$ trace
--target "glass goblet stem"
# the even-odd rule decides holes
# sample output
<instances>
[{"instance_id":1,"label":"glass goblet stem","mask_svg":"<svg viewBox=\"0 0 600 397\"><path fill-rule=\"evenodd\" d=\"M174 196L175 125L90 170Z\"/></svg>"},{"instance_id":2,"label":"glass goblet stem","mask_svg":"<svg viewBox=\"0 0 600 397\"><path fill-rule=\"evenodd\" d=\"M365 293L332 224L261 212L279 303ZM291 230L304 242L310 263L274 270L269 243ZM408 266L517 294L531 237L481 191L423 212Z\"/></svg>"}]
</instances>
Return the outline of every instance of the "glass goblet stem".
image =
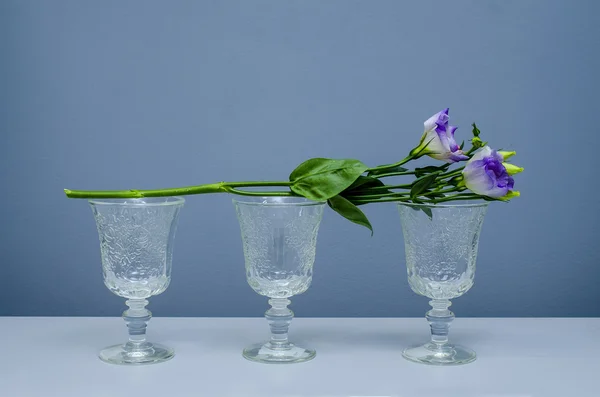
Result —
<instances>
[{"instance_id":1,"label":"glass goblet stem","mask_svg":"<svg viewBox=\"0 0 600 397\"><path fill-rule=\"evenodd\" d=\"M273 307L266 311L265 316L271 329L271 337L268 343L268 348L280 350L290 349L292 346L288 339L288 330L293 318L294 314L287 306L292 302L288 299L284 298L271 298L268 303Z\"/></svg>"},{"instance_id":2,"label":"glass goblet stem","mask_svg":"<svg viewBox=\"0 0 600 397\"><path fill-rule=\"evenodd\" d=\"M428 302L433 308L426 313L426 318L430 325L431 331L431 347L438 351L443 352L447 350L449 351L453 348L448 343L448 335L450 326L455 317L453 312L448 309L452 303L448 300L435 299Z\"/></svg>"},{"instance_id":3,"label":"glass goblet stem","mask_svg":"<svg viewBox=\"0 0 600 397\"><path fill-rule=\"evenodd\" d=\"M153 345L146 341L146 330L148 321L152 318L152 313L145 307L149 302L145 299L130 299L125 302L129 308L129 309L123 312L123 318L125 321L128 328L129 338L123 349L127 352L136 352L151 349Z\"/></svg>"}]
</instances>

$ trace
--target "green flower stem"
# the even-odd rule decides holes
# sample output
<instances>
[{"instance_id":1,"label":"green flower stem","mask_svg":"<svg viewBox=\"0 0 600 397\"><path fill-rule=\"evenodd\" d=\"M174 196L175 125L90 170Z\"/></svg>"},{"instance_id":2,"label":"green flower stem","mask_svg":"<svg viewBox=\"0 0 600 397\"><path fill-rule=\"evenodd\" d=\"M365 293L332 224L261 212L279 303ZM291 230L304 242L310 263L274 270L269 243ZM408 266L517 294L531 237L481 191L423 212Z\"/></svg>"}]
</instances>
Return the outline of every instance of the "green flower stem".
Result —
<instances>
[{"instance_id":1,"label":"green flower stem","mask_svg":"<svg viewBox=\"0 0 600 397\"><path fill-rule=\"evenodd\" d=\"M466 152L464 154L470 157L472 157L472 154L480 148L485 146L489 143L488 142L484 142L480 140L479 141L479 142L476 146L473 141L472 139L472 147ZM479 137L476 137L473 139L477 138Z\"/></svg>"},{"instance_id":2,"label":"green flower stem","mask_svg":"<svg viewBox=\"0 0 600 397\"><path fill-rule=\"evenodd\" d=\"M387 193L388 190L393 189L411 189L412 184L401 184L399 185L388 185L372 187L363 191L362 193L347 197L351 199L373 199L381 197L392 197L396 196L409 195L409 192L401 192ZM451 193L459 191L458 187L448 185L444 180L440 180L434 185L436 189L432 192L424 194L422 195L425 196L435 193Z\"/></svg>"},{"instance_id":3,"label":"green flower stem","mask_svg":"<svg viewBox=\"0 0 600 397\"><path fill-rule=\"evenodd\" d=\"M478 148L476 146L472 146L468 151L464 153L467 156L471 157L471 156Z\"/></svg>"},{"instance_id":4,"label":"green flower stem","mask_svg":"<svg viewBox=\"0 0 600 397\"><path fill-rule=\"evenodd\" d=\"M177 196L198 194L221 193L231 193L240 195L259 196L287 196L294 195L290 192L278 192L270 191L268 192L246 191L235 189L241 187L273 187L290 186L291 182L280 181L274 182L264 181L266 182L259 181L255 182L223 182L185 187L154 190L133 190L111 191L91 191L73 190L65 189L65 194L70 198L81 198L85 199L98 198L133 198L156 197Z\"/></svg>"},{"instance_id":5,"label":"green flower stem","mask_svg":"<svg viewBox=\"0 0 600 397\"><path fill-rule=\"evenodd\" d=\"M442 194L451 193L459 191L459 189L455 187L451 187L450 189L443 190L441 187L431 192L430 192L422 194L423 196L427 196L433 194Z\"/></svg>"},{"instance_id":6,"label":"green flower stem","mask_svg":"<svg viewBox=\"0 0 600 397\"><path fill-rule=\"evenodd\" d=\"M410 189L412 185L413 184L403 184L399 185L388 185L372 187L367 190L369 192L385 191L391 189Z\"/></svg>"},{"instance_id":7,"label":"green flower stem","mask_svg":"<svg viewBox=\"0 0 600 397\"><path fill-rule=\"evenodd\" d=\"M252 181L250 182L220 182L220 183L233 188L242 187L274 187L289 186L293 184L288 181Z\"/></svg>"},{"instance_id":8,"label":"green flower stem","mask_svg":"<svg viewBox=\"0 0 600 397\"><path fill-rule=\"evenodd\" d=\"M457 194L437 199L433 199L423 200L424 203L429 204L435 204L452 201L482 199L482 197L476 194L466 193L464 194ZM355 204L365 204L385 202L409 202L411 198L407 197L398 196L400 197L389 197L377 199L350 199Z\"/></svg>"},{"instance_id":9,"label":"green flower stem","mask_svg":"<svg viewBox=\"0 0 600 397\"><path fill-rule=\"evenodd\" d=\"M394 172L379 174L378 174L373 177L379 178L397 176L410 175L414 175L415 173L415 171L406 171L404 172Z\"/></svg>"},{"instance_id":10,"label":"green flower stem","mask_svg":"<svg viewBox=\"0 0 600 397\"><path fill-rule=\"evenodd\" d=\"M360 194L345 196L348 199L352 201L374 200L382 198L401 197L410 196L410 192L400 192L373 194L369 194L367 193L373 193L372 190L377 188L373 188L363 191L368 194ZM453 186L448 189L444 190L440 188L435 190L436 191L421 194L420 196L429 196L433 194L442 194L451 193L459 191L456 187Z\"/></svg>"},{"instance_id":11,"label":"green flower stem","mask_svg":"<svg viewBox=\"0 0 600 397\"><path fill-rule=\"evenodd\" d=\"M445 198L436 199L434 203L439 203L451 201L466 200L482 199L483 197L476 194L469 193L466 193L462 194L458 194L450 196L449 196Z\"/></svg>"},{"instance_id":12,"label":"green flower stem","mask_svg":"<svg viewBox=\"0 0 600 397\"><path fill-rule=\"evenodd\" d=\"M373 194L346 196L344 197L352 201L359 200L372 199L376 199L386 197L398 197L407 196L411 193L407 192L405 193L399 192L395 193Z\"/></svg>"},{"instance_id":13,"label":"green flower stem","mask_svg":"<svg viewBox=\"0 0 600 397\"><path fill-rule=\"evenodd\" d=\"M249 191L241 190L233 188L229 188L226 192L233 194L245 196L257 196L261 197L272 196L299 196L290 191L270 191L266 192L254 191Z\"/></svg>"},{"instance_id":14,"label":"green flower stem","mask_svg":"<svg viewBox=\"0 0 600 397\"><path fill-rule=\"evenodd\" d=\"M451 177L457 176L461 174L465 167L463 166L451 171L446 172L439 175L436 179L438 180L445 179Z\"/></svg>"},{"instance_id":15,"label":"green flower stem","mask_svg":"<svg viewBox=\"0 0 600 397\"><path fill-rule=\"evenodd\" d=\"M401 166L407 163L415 158L413 154L408 154L410 155L406 157L402 160L396 163L387 165L383 165L367 169L367 172L374 171L379 171Z\"/></svg>"},{"instance_id":16,"label":"green flower stem","mask_svg":"<svg viewBox=\"0 0 600 397\"><path fill-rule=\"evenodd\" d=\"M351 200L352 203L357 204L368 204L372 203L389 202L407 202L411 200L407 197L405 198L399 197L396 197L392 198L373 199L357 200Z\"/></svg>"}]
</instances>

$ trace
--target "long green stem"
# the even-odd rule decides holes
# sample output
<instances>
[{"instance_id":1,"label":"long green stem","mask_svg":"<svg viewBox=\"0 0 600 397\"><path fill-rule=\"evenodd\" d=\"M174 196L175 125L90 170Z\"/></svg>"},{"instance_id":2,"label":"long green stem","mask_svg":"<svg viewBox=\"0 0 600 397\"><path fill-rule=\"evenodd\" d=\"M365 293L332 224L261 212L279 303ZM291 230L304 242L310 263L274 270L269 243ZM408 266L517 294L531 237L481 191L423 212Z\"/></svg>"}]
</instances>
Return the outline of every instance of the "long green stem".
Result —
<instances>
[{"instance_id":1,"label":"long green stem","mask_svg":"<svg viewBox=\"0 0 600 397\"><path fill-rule=\"evenodd\" d=\"M420 146L415 148L411 150L408 156L396 163L387 165L383 165L371 168L366 171L378 171L390 169L403 165L407 163L412 160L420 158L425 152L428 146L433 140L435 138L431 138L425 145L422 145L423 142L420 143Z\"/></svg>"},{"instance_id":2,"label":"long green stem","mask_svg":"<svg viewBox=\"0 0 600 397\"><path fill-rule=\"evenodd\" d=\"M415 171L407 171L403 172L394 172L379 174L375 175L375 177L379 179L379 178L397 176L410 175L414 175L415 173Z\"/></svg>"},{"instance_id":3,"label":"long green stem","mask_svg":"<svg viewBox=\"0 0 600 397\"><path fill-rule=\"evenodd\" d=\"M431 204L444 203L442 202L465 200L470 200L481 199L482 197L476 194L466 193L462 194L457 194L448 196L443 198L422 200L424 203ZM375 199L359 198L350 200L356 204L364 204L386 202L406 202L410 201L410 198L401 196L396 197L390 197ZM427 194L423 195L426 196Z\"/></svg>"},{"instance_id":4,"label":"long green stem","mask_svg":"<svg viewBox=\"0 0 600 397\"><path fill-rule=\"evenodd\" d=\"M479 146L472 146L468 151L464 153L466 155L470 157L478 148L479 150ZM481 146L482 147L486 145L487 143L488 142L483 142Z\"/></svg>"},{"instance_id":5,"label":"long green stem","mask_svg":"<svg viewBox=\"0 0 600 397\"><path fill-rule=\"evenodd\" d=\"M368 191L370 192L385 191L391 189L410 189L412 185L413 184L401 184L399 185L391 185L377 186L369 188Z\"/></svg>"},{"instance_id":6,"label":"long green stem","mask_svg":"<svg viewBox=\"0 0 600 397\"><path fill-rule=\"evenodd\" d=\"M231 188L226 191L229 193L245 196L257 196L261 197L272 196L298 196L290 191L269 191L265 192L257 191L248 191Z\"/></svg>"},{"instance_id":7,"label":"long green stem","mask_svg":"<svg viewBox=\"0 0 600 397\"><path fill-rule=\"evenodd\" d=\"M392 193L374 194L370 194L362 195L344 196L348 199L354 201L354 200L375 199L386 197L399 197L406 196L410 194L409 192L404 193L400 192L396 193Z\"/></svg>"},{"instance_id":8,"label":"long green stem","mask_svg":"<svg viewBox=\"0 0 600 397\"><path fill-rule=\"evenodd\" d=\"M153 190L132 190L110 191L93 191L73 190L65 189L65 194L70 198L82 198L86 199L95 198L131 198L160 197L186 195L216 193L232 193L240 195L255 196L284 196L295 195L291 192L270 192L246 191L235 189L241 187L281 187L290 186L291 182L281 181L272 182L268 181L253 181L251 182L224 182L176 188L172 188Z\"/></svg>"},{"instance_id":9,"label":"long green stem","mask_svg":"<svg viewBox=\"0 0 600 397\"><path fill-rule=\"evenodd\" d=\"M433 194L443 194L455 192L460 191L455 187L453 186L449 189L444 190L440 188L428 193L425 193L422 195L427 196Z\"/></svg>"},{"instance_id":10,"label":"long green stem","mask_svg":"<svg viewBox=\"0 0 600 397\"><path fill-rule=\"evenodd\" d=\"M452 201L462 200L466 200L483 199L481 198L483 197L476 194L465 193L467 194L459 194L445 197L445 198L436 199L435 202L438 203Z\"/></svg>"},{"instance_id":11,"label":"long green stem","mask_svg":"<svg viewBox=\"0 0 600 397\"><path fill-rule=\"evenodd\" d=\"M414 159L414 155L409 155L400 161L396 163L387 165L383 165L367 169L368 172L373 171L377 171L389 169L403 165L408 162Z\"/></svg>"},{"instance_id":12,"label":"long green stem","mask_svg":"<svg viewBox=\"0 0 600 397\"><path fill-rule=\"evenodd\" d=\"M409 198L404 199L401 197L395 198L397 197L392 197L394 198L371 199L359 200L350 200L355 204L367 204L371 203L390 202L395 202L399 201L401 202L405 202L409 201Z\"/></svg>"},{"instance_id":13,"label":"long green stem","mask_svg":"<svg viewBox=\"0 0 600 397\"><path fill-rule=\"evenodd\" d=\"M436 178L437 180L444 179L450 177L456 176L461 174L465 167L463 166L451 171L446 172L441 174Z\"/></svg>"},{"instance_id":14,"label":"long green stem","mask_svg":"<svg viewBox=\"0 0 600 397\"><path fill-rule=\"evenodd\" d=\"M236 188L239 187L273 187L290 186L292 183L288 181L253 181L249 182L220 182L230 187Z\"/></svg>"}]
</instances>

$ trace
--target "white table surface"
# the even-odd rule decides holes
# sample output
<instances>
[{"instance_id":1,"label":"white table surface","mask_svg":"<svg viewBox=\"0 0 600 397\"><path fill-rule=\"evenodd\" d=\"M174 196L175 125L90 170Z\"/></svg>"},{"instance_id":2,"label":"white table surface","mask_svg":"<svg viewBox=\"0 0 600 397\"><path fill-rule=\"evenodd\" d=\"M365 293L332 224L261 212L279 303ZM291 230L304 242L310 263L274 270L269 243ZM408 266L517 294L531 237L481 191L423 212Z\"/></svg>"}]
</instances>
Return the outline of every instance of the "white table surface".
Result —
<instances>
[{"instance_id":1,"label":"white table surface","mask_svg":"<svg viewBox=\"0 0 600 397\"><path fill-rule=\"evenodd\" d=\"M1 317L0 397L58 396L94 397L209 396L324 396L526 397L563 397L600 396L600 319L485 319L457 318L451 329L451 341L464 344L476 350L479 358L474 363L455 367L434 367L405 361L401 355L402 347L426 340L429 331L425 319L328 319L297 318L293 321L290 334L293 341L306 343L317 349L317 357L310 362L287 365L266 365L247 361L240 354L245 345L264 339L268 333L266 321L260 318L152 318L148 331L149 340L170 345L176 349L176 358L161 364L132 367L111 365L101 362L96 355L99 348L125 340L126 328L121 318Z\"/></svg>"}]
</instances>

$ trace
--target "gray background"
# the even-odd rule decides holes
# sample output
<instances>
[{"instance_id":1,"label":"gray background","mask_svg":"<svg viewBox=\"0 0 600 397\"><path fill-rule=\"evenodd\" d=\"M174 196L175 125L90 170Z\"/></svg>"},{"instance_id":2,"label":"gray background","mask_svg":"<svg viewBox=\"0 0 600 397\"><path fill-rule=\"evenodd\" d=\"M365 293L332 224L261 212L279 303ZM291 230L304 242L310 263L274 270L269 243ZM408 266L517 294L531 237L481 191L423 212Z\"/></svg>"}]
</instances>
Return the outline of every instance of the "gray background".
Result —
<instances>
[{"instance_id":1,"label":"gray background","mask_svg":"<svg viewBox=\"0 0 600 397\"><path fill-rule=\"evenodd\" d=\"M0 1L0 172L3 197L0 209L0 315L119 315L125 303L103 287L96 228L87 201L65 199L61 189L114 189L167 187L228 180L283 179L304 159L318 156L359 158L371 166L397 161L419 141L423 120L448 105L459 137L469 139L469 124L476 120L492 146L519 150L514 162L527 168L516 180L523 196L509 204L493 203L482 232L476 284L468 294L453 303L458 316L600 316L600 258L597 176L600 49L599 1L153 1ZM320 231L313 286L292 302L298 316L423 316L428 302L408 288L403 259L404 252L399 219L393 204L365 208L375 228L374 236L327 210ZM158 316L261 316L268 304L246 284L238 225L229 196L189 196L178 229L172 285L163 295L152 298L150 308Z\"/></svg>"}]
</instances>

